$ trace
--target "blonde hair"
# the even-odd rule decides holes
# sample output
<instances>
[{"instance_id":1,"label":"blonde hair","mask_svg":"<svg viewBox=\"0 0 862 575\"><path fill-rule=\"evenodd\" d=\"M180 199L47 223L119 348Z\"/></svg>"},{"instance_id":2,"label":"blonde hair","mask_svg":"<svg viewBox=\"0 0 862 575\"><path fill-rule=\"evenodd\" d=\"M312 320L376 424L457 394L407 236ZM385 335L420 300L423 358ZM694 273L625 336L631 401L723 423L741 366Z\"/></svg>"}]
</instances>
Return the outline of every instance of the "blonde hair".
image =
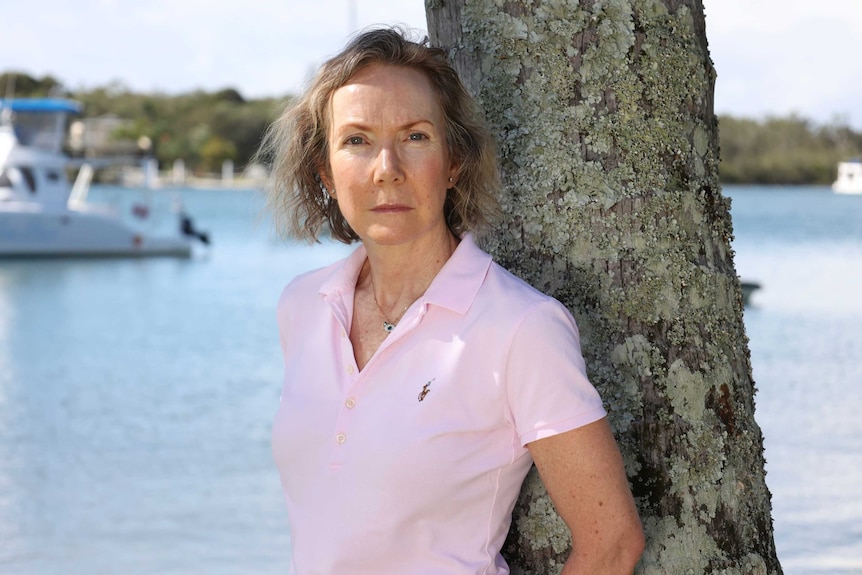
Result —
<instances>
[{"instance_id":1,"label":"blonde hair","mask_svg":"<svg viewBox=\"0 0 862 575\"><path fill-rule=\"evenodd\" d=\"M408 67L423 72L429 79L443 113L447 147L452 162L460 166L455 185L447 191L444 213L449 228L459 237L466 231L478 231L489 224L499 209L496 197L499 186L499 168L493 141L477 112L474 103L442 49L430 46L426 38L419 42L408 40L399 28L381 28L367 31L357 36L336 56L325 62L302 95L289 103L281 115L267 130L257 158L271 165L271 175L267 193L267 204L277 231L285 237L317 241L326 222L333 238L348 244L359 239L325 188L319 176L321 170L329 171L329 152L327 136L330 122L329 105L332 94L347 83L360 70L374 64Z\"/></svg>"}]
</instances>

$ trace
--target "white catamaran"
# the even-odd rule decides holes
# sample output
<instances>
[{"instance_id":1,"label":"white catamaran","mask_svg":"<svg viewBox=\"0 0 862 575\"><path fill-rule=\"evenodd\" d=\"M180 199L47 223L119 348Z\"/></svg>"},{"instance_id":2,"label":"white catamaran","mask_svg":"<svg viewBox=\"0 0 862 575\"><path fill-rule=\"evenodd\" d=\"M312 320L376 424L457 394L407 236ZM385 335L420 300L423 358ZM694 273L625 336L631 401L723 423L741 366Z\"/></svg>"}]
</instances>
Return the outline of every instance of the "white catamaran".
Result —
<instances>
[{"instance_id":1,"label":"white catamaran","mask_svg":"<svg viewBox=\"0 0 862 575\"><path fill-rule=\"evenodd\" d=\"M65 171L75 163L63 151L67 122L71 115L80 113L82 107L78 102L62 99L22 99L0 99L0 257L71 256L191 256L193 243L199 240L208 243L207 235L196 231L189 218L180 208L175 210L176 224L171 232L158 234L111 208L87 203L87 195L93 171L89 164L79 161L80 169L76 180L72 186Z\"/></svg>"}]
</instances>

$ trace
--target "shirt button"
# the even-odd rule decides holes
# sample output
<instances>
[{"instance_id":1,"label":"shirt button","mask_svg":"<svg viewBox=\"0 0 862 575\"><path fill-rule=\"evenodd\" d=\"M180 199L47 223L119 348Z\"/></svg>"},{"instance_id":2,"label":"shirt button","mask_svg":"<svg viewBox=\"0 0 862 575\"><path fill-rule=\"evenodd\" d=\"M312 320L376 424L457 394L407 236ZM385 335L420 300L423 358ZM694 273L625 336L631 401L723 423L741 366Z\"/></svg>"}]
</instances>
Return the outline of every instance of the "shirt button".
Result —
<instances>
[{"instance_id":1,"label":"shirt button","mask_svg":"<svg viewBox=\"0 0 862 575\"><path fill-rule=\"evenodd\" d=\"M344 433L340 433L336 435L336 440L338 444L344 444L346 440L346 436Z\"/></svg>"},{"instance_id":2,"label":"shirt button","mask_svg":"<svg viewBox=\"0 0 862 575\"><path fill-rule=\"evenodd\" d=\"M347 373L352 374L354 373L354 367L351 365L350 364L347 368Z\"/></svg>"},{"instance_id":3,"label":"shirt button","mask_svg":"<svg viewBox=\"0 0 862 575\"><path fill-rule=\"evenodd\" d=\"M349 409L351 409L355 406L356 402L355 398L351 397L352 398L348 398L345 402L345 406Z\"/></svg>"}]
</instances>

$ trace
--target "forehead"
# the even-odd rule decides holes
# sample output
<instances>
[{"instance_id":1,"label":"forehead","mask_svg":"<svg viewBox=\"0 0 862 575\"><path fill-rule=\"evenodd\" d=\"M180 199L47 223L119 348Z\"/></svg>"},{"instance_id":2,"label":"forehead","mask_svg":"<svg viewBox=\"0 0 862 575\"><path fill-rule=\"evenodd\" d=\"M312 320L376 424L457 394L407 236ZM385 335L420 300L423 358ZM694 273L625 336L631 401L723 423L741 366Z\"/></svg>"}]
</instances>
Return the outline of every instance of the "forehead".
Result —
<instances>
[{"instance_id":1,"label":"forehead","mask_svg":"<svg viewBox=\"0 0 862 575\"><path fill-rule=\"evenodd\" d=\"M402 121L407 119L440 122L443 114L437 94L425 72L419 69L403 66L372 64L359 70L342 86L334 91L330 99L330 112L333 124L365 119L372 117Z\"/></svg>"}]
</instances>

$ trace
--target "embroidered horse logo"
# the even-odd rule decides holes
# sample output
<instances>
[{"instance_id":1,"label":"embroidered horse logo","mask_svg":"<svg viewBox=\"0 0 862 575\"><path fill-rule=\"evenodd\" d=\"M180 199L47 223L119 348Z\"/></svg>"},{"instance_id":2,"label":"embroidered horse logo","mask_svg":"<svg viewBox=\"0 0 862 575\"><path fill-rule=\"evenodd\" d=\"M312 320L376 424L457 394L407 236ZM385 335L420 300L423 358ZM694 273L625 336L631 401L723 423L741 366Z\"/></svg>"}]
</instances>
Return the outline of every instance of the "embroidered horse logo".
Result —
<instances>
[{"instance_id":1,"label":"embroidered horse logo","mask_svg":"<svg viewBox=\"0 0 862 575\"><path fill-rule=\"evenodd\" d=\"M424 384L422 389L418 396L418 401L423 401L430 391L430 386L434 379L431 380Z\"/></svg>"}]
</instances>

